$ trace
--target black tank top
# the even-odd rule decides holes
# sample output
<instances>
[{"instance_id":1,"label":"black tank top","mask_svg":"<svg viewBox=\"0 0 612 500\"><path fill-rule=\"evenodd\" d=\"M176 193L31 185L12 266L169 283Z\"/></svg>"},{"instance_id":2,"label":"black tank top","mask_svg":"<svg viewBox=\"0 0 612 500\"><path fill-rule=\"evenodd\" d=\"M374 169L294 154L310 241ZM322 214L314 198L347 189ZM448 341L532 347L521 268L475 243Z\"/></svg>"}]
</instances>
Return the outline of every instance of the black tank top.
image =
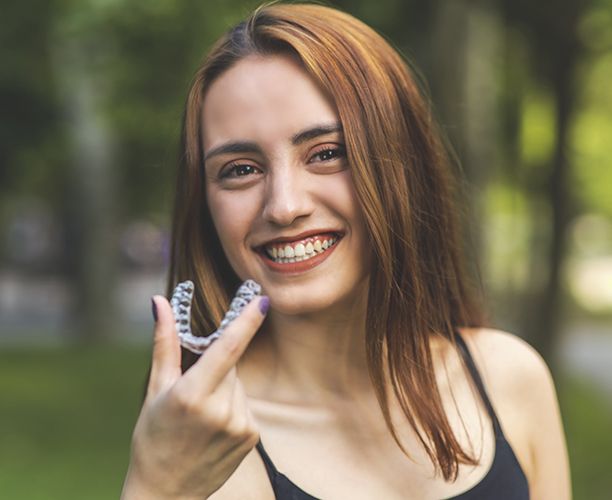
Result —
<instances>
[{"instance_id":1,"label":"black tank top","mask_svg":"<svg viewBox=\"0 0 612 500\"><path fill-rule=\"evenodd\" d=\"M457 344L493 423L496 444L494 458L490 469L481 481L468 490L447 500L529 500L529 489L526 477L512 449L504 435L495 412L486 392L481 378L465 342L460 335L456 334ZM256 447L265 465L275 496L276 500L320 500L301 489L283 474L278 471L260 441Z\"/></svg>"}]
</instances>

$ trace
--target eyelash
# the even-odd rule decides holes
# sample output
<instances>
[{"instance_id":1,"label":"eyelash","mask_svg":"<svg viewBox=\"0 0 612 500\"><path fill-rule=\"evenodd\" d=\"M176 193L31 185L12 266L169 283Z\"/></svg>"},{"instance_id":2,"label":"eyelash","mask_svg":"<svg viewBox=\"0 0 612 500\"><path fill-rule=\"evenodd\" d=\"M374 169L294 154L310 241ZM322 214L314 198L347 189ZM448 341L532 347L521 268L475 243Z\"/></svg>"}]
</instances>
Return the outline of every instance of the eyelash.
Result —
<instances>
[{"instance_id":1,"label":"eyelash","mask_svg":"<svg viewBox=\"0 0 612 500\"><path fill-rule=\"evenodd\" d=\"M248 168L253 169L258 169L254 165L241 163L236 163L234 164L230 164L220 176L222 179L235 178L246 176L248 174L240 174L232 175L240 169Z\"/></svg>"},{"instance_id":2,"label":"eyelash","mask_svg":"<svg viewBox=\"0 0 612 500\"><path fill-rule=\"evenodd\" d=\"M344 158L346 154L344 146L337 145L335 146L325 146L314 153L308 161L309 164L315 162L315 158L319 157L319 162L330 162ZM237 173L239 169L252 169L250 173L254 173L253 170L260 170L256 166L246 163L231 163L219 176L223 179L235 179L239 177L245 177L250 175L248 173L238 174ZM330 153L336 155L331 158L324 159L323 156L330 154Z\"/></svg>"},{"instance_id":3,"label":"eyelash","mask_svg":"<svg viewBox=\"0 0 612 500\"><path fill-rule=\"evenodd\" d=\"M335 157L326 159L320 159L320 161L324 162L336 160L342 158L346 157L345 146L337 145L335 146L324 146L319 150L314 153L308 163L312 163L312 158L320 157L326 153L335 153L336 155Z\"/></svg>"}]
</instances>

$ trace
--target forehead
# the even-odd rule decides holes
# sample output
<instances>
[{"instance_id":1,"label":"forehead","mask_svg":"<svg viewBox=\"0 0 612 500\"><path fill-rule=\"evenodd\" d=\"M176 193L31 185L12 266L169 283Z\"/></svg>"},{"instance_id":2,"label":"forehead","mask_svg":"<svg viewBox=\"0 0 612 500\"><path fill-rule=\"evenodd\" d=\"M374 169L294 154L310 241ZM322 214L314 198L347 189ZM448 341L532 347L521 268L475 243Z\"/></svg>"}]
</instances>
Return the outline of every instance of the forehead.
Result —
<instances>
[{"instance_id":1,"label":"forehead","mask_svg":"<svg viewBox=\"0 0 612 500\"><path fill-rule=\"evenodd\" d=\"M325 95L299 63L289 56L276 55L272 56L250 56L238 62L214 81L205 95L202 114L203 126L203 137L205 149L231 139L248 139L263 142L285 139L313 124L333 123L338 121L336 109L331 99Z\"/></svg>"}]
</instances>

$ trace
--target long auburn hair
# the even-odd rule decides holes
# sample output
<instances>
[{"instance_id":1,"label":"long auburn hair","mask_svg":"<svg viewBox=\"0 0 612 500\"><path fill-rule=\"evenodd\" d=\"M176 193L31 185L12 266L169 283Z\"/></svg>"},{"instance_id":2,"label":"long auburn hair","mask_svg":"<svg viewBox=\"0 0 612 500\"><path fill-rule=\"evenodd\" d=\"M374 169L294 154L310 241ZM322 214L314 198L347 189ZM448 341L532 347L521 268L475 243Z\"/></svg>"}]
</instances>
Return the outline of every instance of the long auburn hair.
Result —
<instances>
[{"instance_id":1,"label":"long auburn hair","mask_svg":"<svg viewBox=\"0 0 612 500\"><path fill-rule=\"evenodd\" d=\"M484 319L463 267L459 225L452 194L455 188L448 151L436 126L429 107L405 61L379 34L352 16L332 8L313 4L274 4L261 6L216 42L196 74L186 101L173 223L168 295L179 281L190 279L197 285L191 314L194 332L211 332L220 321L239 280L224 255L208 210L203 176L202 103L207 90L218 76L248 55L293 54L317 83L334 100L341 121L354 185L372 244L374 258L371 271L366 318L366 346L370 376L388 428L398 445L407 454L392 423L389 407L389 382L409 424L414 428L424 449L446 481L457 478L459 463L476 464L477 460L461 448L448 422L435 377L429 339L434 334L454 341L454 327L483 325ZM187 369L197 359L185 350L182 369Z\"/></svg>"}]
</instances>

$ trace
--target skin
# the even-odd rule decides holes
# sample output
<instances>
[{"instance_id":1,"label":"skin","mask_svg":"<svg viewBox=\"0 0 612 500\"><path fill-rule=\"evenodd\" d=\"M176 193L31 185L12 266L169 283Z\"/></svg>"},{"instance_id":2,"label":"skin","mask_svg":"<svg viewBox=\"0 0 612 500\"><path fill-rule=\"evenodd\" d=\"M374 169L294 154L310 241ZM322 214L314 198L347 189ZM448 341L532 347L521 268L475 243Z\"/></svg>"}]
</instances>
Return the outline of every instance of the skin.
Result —
<instances>
[{"instance_id":1,"label":"skin","mask_svg":"<svg viewBox=\"0 0 612 500\"><path fill-rule=\"evenodd\" d=\"M449 421L460 443L480 459L478 466L461 466L457 482L446 483L435 471L393 398L390 402L392 417L411 458L406 457L389 435L369 379L363 346L369 260L367 238L345 157L341 131L330 132L296 143L294 139L302 131L339 122L335 107L294 60L283 56L251 57L239 62L214 81L205 98L203 108L206 185L209 208L226 255L239 277L258 280L272 302L265 323L253 304L227 331L187 373L180 377L178 346L166 300L157 296L160 317L156 327L151 387L134 433L131 460L123 498L166 498L271 499L275 498L259 455L252 449L259 435L277 468L308 493L321 498L403 498L436 499L457 495L474 486L485 476L493 460L495 444L489 416L464 371L455 349L444 340L432 341L434 365ZM532 348L512 335L494 330L461 330L469 346L506 435L528 479L532 499L570 499L567 455L554 387L546 365ZM345 235L327 260L300 276L273 272L264 264L254 248L272 239L318 228L340 230ZM257 146L239 153L209 154L236 140ZM218 407L224 408L223 418L214 417Z\"/></svg>"}]
</instances>

